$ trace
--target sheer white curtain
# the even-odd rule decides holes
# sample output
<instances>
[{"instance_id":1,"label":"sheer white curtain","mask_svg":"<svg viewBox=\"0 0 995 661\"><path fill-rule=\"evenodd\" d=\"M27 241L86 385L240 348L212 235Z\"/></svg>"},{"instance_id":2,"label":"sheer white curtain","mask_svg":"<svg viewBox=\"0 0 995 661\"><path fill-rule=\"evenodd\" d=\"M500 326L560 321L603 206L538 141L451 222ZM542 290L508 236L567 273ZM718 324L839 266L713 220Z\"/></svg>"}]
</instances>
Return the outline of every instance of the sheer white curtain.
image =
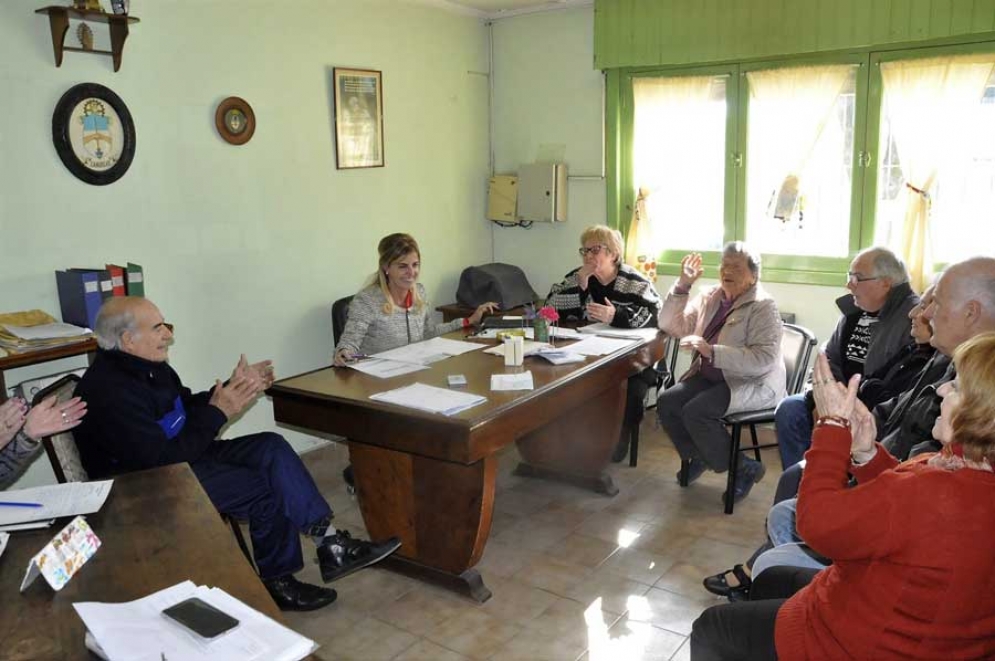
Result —
<instances>
[{"instance_id":1,"label":"sheer white curtain","mask_svg":"<svg viewBox=\"0 0 995 661\"><path fill-rule=\"evenodd\" d=\"M725 109L725 77L692 76L662 78L634 78L633 83L634 109L634 172L636 188L641 191L635 207L638 212L642 200L644 212L634 214L634 222L638 223L639 245L632 247L636 254L656 254L667 244L674 247L706 249L721 247L724 224ZM630 227L630 241L635 232ZM678 232L680 245L675 245Z\"/></svg>"},{"instance_id":2,"label":"sheer white curtain","mask_svg":"<svg viewBox=\"0 0 995 661\"><path fill-rule=\"evenodd\" d=\"M819 160L823 167L811 168L809 161L846 85L850 80L856 67L852 64L780 68L747 72L747 79L750 90L747 151L748 175L748 230L751 240L757 240L768 250L785 253L796 237L780 237L770 230L773 207L770 203L789 177L796 177L800 195L813 194L821 179L838 178L842 164L831 158ZM837 143L843 138L840 128Z\"/></svg>"},{"instance_id":3,"label":"sheer white curtain","mask_svg":"<svg viewBox=\"0 0 995 661\"><path fill-rule=\"evenodd\" d=\"M884 110L890 124L907 190L907 202L900 248L909 269L913 287L921 291L932 274L933 269L930 240L929 196L944 165L956 162L963 157L973 137L971 117L975 111L995 64L995 55L985 54L887 62L880 66L884 87Z\"/></svg>"}]
</instances>

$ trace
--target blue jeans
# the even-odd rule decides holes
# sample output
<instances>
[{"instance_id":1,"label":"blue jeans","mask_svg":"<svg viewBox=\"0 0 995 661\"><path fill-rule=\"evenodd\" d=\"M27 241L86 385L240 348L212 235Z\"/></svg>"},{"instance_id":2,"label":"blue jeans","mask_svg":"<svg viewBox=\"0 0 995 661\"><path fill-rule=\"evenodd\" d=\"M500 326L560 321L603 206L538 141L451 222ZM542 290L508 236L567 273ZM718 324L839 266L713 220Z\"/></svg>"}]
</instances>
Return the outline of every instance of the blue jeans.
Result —
<instances>
[{"instance_id":1,"label":"blue jeans","mask_svg":"<svg viewBox=\"0 0 995 661\"><path fill-rule=\"evenodd\" d=\"M754 579L765 570L774 566L785 566L823 569L828 565L820 559L812 555L798 534L796 524L797 497L776 503L768 512L767 523L768 536L773 548L760 554L753 564L752 575Z\"/></svg>"},{"instance_id":2,"label":"blue jeans","mask_svg":"<svg viewBox=\"0 0 995 661\"><path fill-rule=\"evenodd\" d=\"M299 571L304 566L299 535L313 525L331 517L332 512L300 458L282 436L271 432L264 432L238 438L214 442L201 458L190 464L192 469L218 511L241 520L248 520L254 557L262 579L279 577Z\"/></svg>"},{"instance_id":3,"label":"blue jeans","mask_svg":"<svg viewBox=\"0 0 995 661\"><path fill-rule=\"evenodd\" d=\"M810 447L814 420L803 393L786 397L778 404L775 414L775 425L778 443L778 448L782 463L782 469L786 469L802 460L806 451Z\"/></svg>"}]
</instances>

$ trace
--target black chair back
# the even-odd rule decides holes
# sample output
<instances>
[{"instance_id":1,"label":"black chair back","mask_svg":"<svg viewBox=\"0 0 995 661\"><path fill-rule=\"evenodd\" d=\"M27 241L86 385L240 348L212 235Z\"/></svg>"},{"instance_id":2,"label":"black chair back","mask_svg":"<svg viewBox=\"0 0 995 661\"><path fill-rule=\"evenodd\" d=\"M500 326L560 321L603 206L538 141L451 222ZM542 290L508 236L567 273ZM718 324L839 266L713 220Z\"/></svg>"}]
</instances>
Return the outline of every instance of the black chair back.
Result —
<instances>
[{"instance_id":1,"label":"black chair back","mask_svg":"<svg viewBox=\"0 0 995 661\"><path fill-rule=\"evenodd\" d=\"M804 385L808 368L817 340L813 332L806 328L793 324L785 323L783 327L782 346L782 352L786 370L786 386L787 394L791 395L799 393Z\"/></svg>"},{"instance_id":2,"label":"black chair back","mask_svg":"<svg viewBox=\"0 0 995 661\"><path fill-rule=\"evenodd\" d=\"M44 437L42 442L53 469L56 478L59 483L88 481L88 477L81 460L72 431L68 430L63 432ZM67 374L38 392L32 400L32 406L36 406L45 400L53 396L57 397L57 401L61 403L71 399L80 380L76 374Z\"/></svg>"},{"instance_id":3,"label":"black chair back","mask_svg":"<svg viewBox=\"0 0 995 661\"><path fill-rule=\"evenodd\" d=\"M331 314L333 337L333 344L337 345L347 322L349 305L354 297L351 295L346 297L336 300L331 307Z\"/></svg>"}]
</instances>

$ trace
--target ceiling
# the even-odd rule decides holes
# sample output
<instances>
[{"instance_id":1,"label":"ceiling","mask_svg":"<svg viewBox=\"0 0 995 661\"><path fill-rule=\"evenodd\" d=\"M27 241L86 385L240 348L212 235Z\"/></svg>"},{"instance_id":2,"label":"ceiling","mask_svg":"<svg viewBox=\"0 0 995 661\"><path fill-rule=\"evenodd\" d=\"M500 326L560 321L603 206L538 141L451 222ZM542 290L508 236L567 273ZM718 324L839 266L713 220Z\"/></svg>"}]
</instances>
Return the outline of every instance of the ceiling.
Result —
<instances>
[{"instance_id":1,"label":"ceiling","mask_svg":"<svg viewBox=\"0 0 995 661\"><path fill-rule=\"evenodd\" d=\"M486 18L499 18L521 14L560 9L576 6L592 5L594 0L433 0L429 0L430 4L442 5L452 9Z\"/></svg>"}]
</instances>

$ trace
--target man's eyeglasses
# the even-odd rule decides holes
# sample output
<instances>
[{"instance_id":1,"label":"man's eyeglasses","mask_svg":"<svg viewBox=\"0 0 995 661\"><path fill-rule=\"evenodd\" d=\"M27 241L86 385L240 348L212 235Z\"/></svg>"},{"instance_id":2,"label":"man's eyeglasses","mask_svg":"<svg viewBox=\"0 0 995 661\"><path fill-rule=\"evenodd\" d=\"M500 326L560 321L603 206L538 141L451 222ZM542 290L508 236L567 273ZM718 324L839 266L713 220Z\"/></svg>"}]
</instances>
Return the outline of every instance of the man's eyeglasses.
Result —
<instances>
[{"instance_id":1,"label":"man's eyeglasses","mask_svg":"<svg viewBox=\"0 0 995 661\"><path fill-rule=\"evenodd\" d=\"M880 279L880 276L864 276L857 273L851 272L847 272L847 282L853 284L858 284L864 282Z\"/></svg>"},{"instance_id":2,"label":"man's eyeglasses","mask_svg":"<svg viewBox=\"0 0 995 661\"><path fill-rule=\"evenodd\" d=\"M607 246L606 246L600 244L589 247L582 247L578 249L578 254L583 257L588 254L592 254L596 256L600 254L603 250L607 251Z\"/></svg>"}]
</instances>

